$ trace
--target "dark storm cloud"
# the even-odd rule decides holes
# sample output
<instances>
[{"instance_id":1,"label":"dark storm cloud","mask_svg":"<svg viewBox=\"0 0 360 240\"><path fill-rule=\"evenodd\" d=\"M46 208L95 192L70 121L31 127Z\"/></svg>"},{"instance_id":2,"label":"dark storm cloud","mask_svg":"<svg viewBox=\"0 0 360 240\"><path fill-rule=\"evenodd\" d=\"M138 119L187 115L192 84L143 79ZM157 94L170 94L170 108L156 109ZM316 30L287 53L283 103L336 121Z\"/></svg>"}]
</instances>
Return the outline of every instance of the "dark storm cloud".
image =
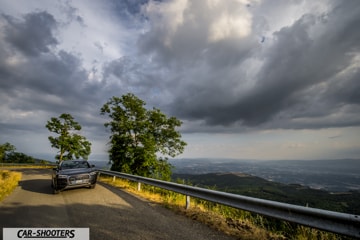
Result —
<instances>
[{"instance_id":1,"label":"dark storm cloud","mask_svg":"<svg viewBox=\"0 0 360 240\"><path fill-rule=\"evenodd\" d=\"M0 65L1 87L0 92L1 94L0 99L4 107L17 111L39 111L46 112L50 115L57 116L64 112L68 112L78 116L85 116L87 111L91 111L98 115L98 109L93 110L94 104L98 108L98 100L102 98L99 93L101 86L101 82L88 82L88 72L84 69L82 59L78 55L63 50L55 51L54 46L59 42L53 34L53 29L57 28L56 21L53 16L45 12L36 12L27 14L21 19L16 20L12 17L6 16L3 19L3 31L6 42L0 43L0 52L1 56ZM4 128L10 127L14 125L7 126L3 125ZM28 127L33 127L30 123Z\"/></svg>"},{"instance_id":2,"label":"dark storm cloud","mask_svg":"<svg viewBox=\"0 0 360 240\"><path fill-rule=\"evenodd\" d=\"M252 51L258 45L256 40L258 36L252 35L239 37L242 31L246 35L247 26L233 26L235 21L242 22L249 22L251 17L247 15L244 9L248 9L245 4L234 2L228 2L220 4L216 7L212 7L202 1L188 1L182 13L172 13L174 6L168 7L170 13L164 17L159 19L159 13L154 12L150 12L149 16L152 23L151 30L141 35L138 41L139 53L151 55L158 63L171 68L176 67L171 71L192 71L194 67L201 67L202 63L206 63L211 69L221 71L225 68L235 67L240 63L250 56ZM212 28L222 21L222 16L226 16L223 26L218 26L219 35L224 35L215 40L217 31L212 31ZM203 70L199 69L200 73Z\"/></svg>"},{"instance_id":3,"label":"dark storm cloud","mask_svg":"<svg viewBox=\"0 0 360 240\"><path fill-rule=\"evenodd\" d=\"M128 22L132 19L137 19L136 28L142 24L143 28L136 44L132 42L128 44L138 48L138 54L98 62L97 67L86 69L81 55L61 49L61 38L55 34L77 21L81 23L77 29L91 28L85 14L68 4L61 10L66 13L66 20L60 21L47 12L32 12L17 18L7 15L2 16L2 32L4 41L0 42L0 53L1 101L12 109L23 110L39 109L53 115L58 115L63 112L74 113L90 126L95 126L91 114L98 115L99 109L110 97L132 92L144 100L150 107L154 106L191 124L195 123L194 131L206 131L210 128L224 130L223 126L243 126L270 128L316 128L336 126L359 125L359 118L352 113L359 109L360 91L358 62L360 35L359 27L360 11L357 1L336 2L329 12L319 14L308 12L286 27L264 36L270 25L266 16L250 14L267 9L259 3L248 5L237 2L218 2L215 8L201 1L165 2L129 1L120 2L110 1L112 12L117 12L116 19L126 22L133 33L134 25ZM92 47L105 51L102 39L93 42ZM93 81L89 74L97 75L97 79Z\"/></svg>"},{"instance_id":4,"label":"dark storm cloud","mask_svg":"<svg viewBox=\"0 0 360 240\"><path fill-rule=\"evenodd\" d=\"M209 138L204 142L197 140L198 134L185 134L192 144L189 153L193 151L196 156L208 147L215 151L213 147L233 133L247 133L233 135L234 142L223 154L235 156L239 153L237 146L251 149L255 146L266 155L268 150L267 142L262 145L262 139L268 140L271 134L271 146L294 140L294 146L304 146L304 154L310 148L302 140L304 131L288 131L282 129L303 129L340 128L334 130L310 131L316 138L331 139L331 144L345 141L343 146L354 139L352 129L341 127L360 126L360 43L359 19L360 11L358 1L326 0L322 1L238 0L220 1L192 0L151 1L145 0L107 1L64 1L23 4L12 1L0 3L0 129L2 142L10 142L25 152L46 152L47 136L46 121L63 113L70 113L82 126L82 133L93 143L94 153L106 152L109 133L102 124L110 119L99 114L101 106L113 96L120 96L130 92L145 101L148 108L156 107L169 116L175 116L184 122L180 130L184 133L202 133L199 139ZM348 148L359 149L356 144L351 143ZM292 136L288 139L283 136L288 133ZM213 156L211 151L203 154ZM252 139L246 144L248 135ZM301 132L295 140L295 133Z\"/></svg>"},{"instance_id":5,"label":"dark storm cloud","mask_svg":"<svg viewBox=\"0 0 360 240\"><path fill-rule=\"evenodd\" d=\"M4 30L5 38L11 45L20 51L24 54L30 56L36 56L42 53L46 53L50 51L50 48L56 46L58 43L57 39L53 36L53 31L57 28L57 23L53 16L46 12L39 12L37 13L32 13L25 15L23 21L15 19L13 17L5 15L2 16L6 23Z\"/></svg>"},{"instance_id":6,"label":"dark storm cloud","mask_svg":"<svg viewBox=\"0 0 360 240\"><path fill-rule=\"evenodd\" d=\"M106 94L110 97L113 96L120 96L129 92L131 92L140 97L152 106L157 106L161 105L166 95L166 88L168 87L163 80L166 79L166 71L161 67L156 64L152 64L145 59L140 59L129 57L122 57L122 58L111 61L104 65L103 78L103 85L110 86L114 89L109 89ZM161 100L157 99L160 95Z\"/></svg>"},{"instance_id":7,"label":"dark storm cloud","mask_svg":"<svg viewBox=\"0 0 360 240\"><path fill-rule=\"evenodd\" d=\"M11 109L28 111L31 110L53 110L65 105L65 100L59 100L51 102L48 98L55 99L64 99L78 88L74 88L79 82L85 80L86 76L81 68L81 61L71 54L61 51L57 53L52 50L59 42L53 34L53 30L57 28L57 23L53 16L46 12L36 12L24 15L22 19L18 19L8 16L3 16L3 32L6 42L2 42L0 46L1 62L0 60L1 91L0 89L2 102L8 102ZM4 99L13 99L9 102Z\"/></svg>"},{"instance_id":8,"label":"dark storm cloud","mask_svg":"<svg viewBox=\"0 0 360 240\"><path fill-rule=\"evenodd\" d=\"M124 0L122 1L112 1L111 3L112 7L117 14L118 15L124 14L128 16L129 15L137 15L141 13L141 6L150 1L148 0Z\"/></svg>"},{"instance_id":9,"label":"dark storm cloud","mask_svg":"<svg viewBox=\"0 0 360 240\"><path fill-rule=\"evenodd\" d=\"M35 108L45 109L49 110L54 109L56 103L56 108L68 104L67 99L69 100L77 96L77 98L81 99L80 91L82 88L82 82L87 79L84 71L81 67L79 59L72 55L61 50L57 55L51 54L37 58L32 58L31 61L24 61L23 63L19 64L9 72L9 77L1 80L8 86L8 89L2 89L3 93L9 96L17 96L21 101L21 105L17 106L18 109L27 110ZM61 101L52 103L45 100L47 95L48 96L58 97Z\"/></svg>"},{"instance_id":10,"label":"dark storm cloud","mask_svg":"<svg viewBox=\"0 0 360 240\"><path fill-rule=\"evenodd\" d=\"M200 59L193 54L186 55L186 50L181 53L179 63L188 57L194 65L183 69L175 64L174 68L182 78L180 83L176 83L175 98L171 105L172 113L184 119L205 121L209 125L222 125L227 126L238 123L247 126L261 126L285 128L316 128L348 125L352 126L360 124L360 119L350 113L359 109L359 82L358 65L352 70L347 69L353 64L358 64L360 33L358 26L360 25L360 5L355 1L344 1L333 7L332 11L323 15L306 14L292 24L273 34L271 43L265 42L263 51L259 42L246 45L240 51L236 44L227 44L216 49L216 44L210 42L205 53L207 57L207 65L196 62ZM251 79L247 79L246 71L238 71L239 75L235 76L238 69L242 68L245 60L253 58L262 62L257 74ZM178 53L164 52L164 46L158 47L161 41L155 42L155 38L148 37L146 47L167 59L173 56L173 61L177 62ZM256 36L250 36L238 41L237 44L247 43ZM245 86L249 80L254 83L251 87ZM247 90L238 92L234 89L241 89L243 85ZM352 74L340 74L345 70L349 70ZM335 119L331 116L336 113L340 116ZM162 35L158 34L159 40ZM177 48L173 46L172 51ZM262 51L267 54L262 55Z\"/></svg>"}]
</instances>

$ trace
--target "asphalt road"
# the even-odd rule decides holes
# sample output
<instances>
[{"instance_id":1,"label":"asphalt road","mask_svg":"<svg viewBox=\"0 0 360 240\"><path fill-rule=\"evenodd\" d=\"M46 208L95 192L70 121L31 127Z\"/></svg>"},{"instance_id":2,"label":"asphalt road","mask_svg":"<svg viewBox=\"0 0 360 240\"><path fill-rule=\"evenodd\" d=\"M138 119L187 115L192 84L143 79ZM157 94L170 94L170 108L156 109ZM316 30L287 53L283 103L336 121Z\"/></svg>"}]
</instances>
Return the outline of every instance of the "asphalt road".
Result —
<instances>
[{"instance_id":1,"label":"asphalt road","mask_svg":"<svg viewBox=\"0 0 360 240\"><path fill-rule=\"evenodd\" d=\"M95 189L82 188L64 191L54 196L50 185L51 170L43 169L24 169L22 180L14 192L0 203L0 217L1 239L2 237L2 227L90 227L90 239L94 240L131 239L141 240L162 239L180 240L189 239L227 240L232 238L216 231L200 223L177 214L156 204L144 200L106 184L98 183Z\"/></svg>"}]
</instances>

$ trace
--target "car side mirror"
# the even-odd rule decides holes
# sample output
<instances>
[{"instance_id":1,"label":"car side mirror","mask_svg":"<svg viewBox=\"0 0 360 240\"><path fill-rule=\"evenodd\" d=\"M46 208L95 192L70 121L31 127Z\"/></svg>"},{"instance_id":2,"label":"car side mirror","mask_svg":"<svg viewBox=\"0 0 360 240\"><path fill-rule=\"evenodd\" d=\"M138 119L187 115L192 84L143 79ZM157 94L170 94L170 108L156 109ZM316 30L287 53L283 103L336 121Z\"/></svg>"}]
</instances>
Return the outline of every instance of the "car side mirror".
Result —
<instances>
[{"instance_id":1,"label":"car side mirror","mask_svg":"<svg viewBox=\"0 0 360 240\"><path fill-rule=\"evenodd\" d=\"M93 168L96 166L93 164L90 166Z\"/></svg>"}]
</instances>

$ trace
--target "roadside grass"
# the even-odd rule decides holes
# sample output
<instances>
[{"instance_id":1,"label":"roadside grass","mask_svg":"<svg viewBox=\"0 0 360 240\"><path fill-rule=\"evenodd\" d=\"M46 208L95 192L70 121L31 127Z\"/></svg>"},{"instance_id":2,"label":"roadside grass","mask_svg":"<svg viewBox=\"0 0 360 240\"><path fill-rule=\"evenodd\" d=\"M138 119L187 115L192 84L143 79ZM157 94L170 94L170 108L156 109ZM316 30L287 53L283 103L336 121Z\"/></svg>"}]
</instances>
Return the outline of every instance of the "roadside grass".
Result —
<instances>
[{"instance_id":1,"label":"roadside grass","mask_svg":"<svg viewBox=\"0 0 360 240\"><path fill-rule=\"evenodd\" d=\"M184 215L191 219L201 222L217 230L238 238L244 240L266 239L277 240L293 239L299 240L329 240L352 239L331 233L278 220L267 218L260 215L199 199L191 197L190 208L185 210L186 196L174 192L143 184L141 184L141 191L137 190L138 186L137 183L125 179L115 178L108 176L100 175L99 181L125 190L148 200L162 205L176 212Z\"/></svg>"},{"instance_id":2,"label":"roadside grass","mask_svg":"<svg viewBox=\"0 0 360 240\"><path fill-rule=\"evenodd\" d=\"M7 170L0 170L0 202L14 190L20 180L22 175L21 174L20 172L16 172Z\"/></svg>"},{"instance_id":3,"label":"roadside grass","mask_svg":"<svg viewBox=\"0 0 360 240\"><path fill-rule=\"evenodd\" d=\"M2 165L0 162L0 169L15 169L28 168L39 169L50 168L48 169L55 167L51 165L39 165L27 164L29 165L25 164L17 165L16 164L12 165Z\"/></svg>"}]
</instances>

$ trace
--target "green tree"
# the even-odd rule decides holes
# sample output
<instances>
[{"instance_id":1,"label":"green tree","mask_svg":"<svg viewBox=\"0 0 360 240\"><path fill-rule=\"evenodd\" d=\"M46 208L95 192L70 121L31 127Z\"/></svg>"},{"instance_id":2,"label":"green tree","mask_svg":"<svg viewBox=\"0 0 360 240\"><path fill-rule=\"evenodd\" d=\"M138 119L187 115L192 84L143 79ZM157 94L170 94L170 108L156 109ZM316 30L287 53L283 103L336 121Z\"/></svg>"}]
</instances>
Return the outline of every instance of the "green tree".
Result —
<instances>
[{"instance_id":1,"label":"green tree","mask_svg":"<svg viewBox=\"0 0 360 240\"><path fill-rule=\"evenodd\" d=\"M186 143L181 140L181 134L174 129L183 123L174 117L169 118L158 109L147 110L145 107L145 102L130 93L120 97L112 97L101 109L101 114L110 116L111 120L103 125L110 129L112 134L110 137L109 159L112 164L111 170L119 171L127 173L167 180L171 178L171 166L168 162L168 156L173 157L183 152Z\"/></svg>"},{"instance_id":2,"label":"green tree","mask_svg":"<svg viewBox=\"0 0 360 240\"><path fill-rule=\"evenodd\" d=\"M15 146L7 142L5 144L1 144L0 147L0 162L5 162L7 154L8 154L15 151L16 150Z\"/></svg>"},{"instance_id":3,"label":"green tree","mask_svg":"<svg viewBox=\"0 0 360 240\"><path fill-rule=\"evenodd\" d=\"M74 119L70 114L64 113L57 118L51 118L51 120L47 122L46 127L49 131L60 135L56 137L50 136L48 138L51 144L51 147L59 149L58 153L55 158L60 161L67 160L78 159L81 157L87 160L91 152L91 143L84 137L76 133L81 130L81 125L77 122Z\"/></svg>"}]
</instances>

